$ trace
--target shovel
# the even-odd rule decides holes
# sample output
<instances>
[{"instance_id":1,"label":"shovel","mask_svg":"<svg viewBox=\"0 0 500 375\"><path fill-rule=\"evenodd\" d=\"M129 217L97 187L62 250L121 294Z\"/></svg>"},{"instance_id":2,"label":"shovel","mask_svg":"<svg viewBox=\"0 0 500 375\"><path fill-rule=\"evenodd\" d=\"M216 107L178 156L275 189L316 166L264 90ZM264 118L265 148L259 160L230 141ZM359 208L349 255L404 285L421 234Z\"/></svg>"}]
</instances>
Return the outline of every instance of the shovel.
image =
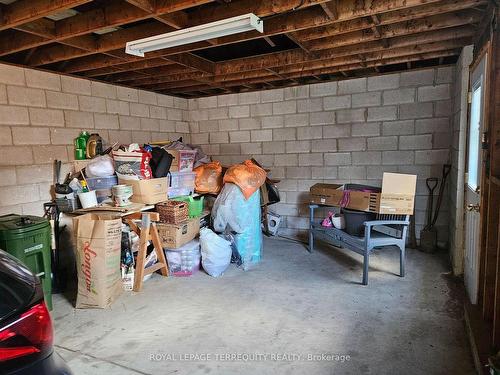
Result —
<instances>
[{"instance_id":1,"label":"shovel","mask_svg":"<svg viewBox=\"0 0 500 375\"><path fill-rule=\"evenodd\" d=\"M425 252L431 253L436 251L437 246L437 233L435 228L431 227L432 220L433 206L433 201L434 191L438 184L438 179L434 177L426 179L426 183L429 193L429 198L427 214L427 222L425 227L420 233L420 249Z\"/></svg>"}]
</instances>

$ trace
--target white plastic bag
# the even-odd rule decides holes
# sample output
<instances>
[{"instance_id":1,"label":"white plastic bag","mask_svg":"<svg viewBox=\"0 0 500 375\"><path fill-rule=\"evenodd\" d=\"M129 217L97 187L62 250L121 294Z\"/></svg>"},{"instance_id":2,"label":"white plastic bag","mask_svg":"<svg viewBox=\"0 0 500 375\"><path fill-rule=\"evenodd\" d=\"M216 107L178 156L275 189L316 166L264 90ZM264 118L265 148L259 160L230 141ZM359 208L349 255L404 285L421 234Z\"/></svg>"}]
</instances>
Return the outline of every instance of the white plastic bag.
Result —
<instances>
[{"instance_id":1,"label":"white plastic bag","mask_svg":"<svg viewBox=\"0 0 500 375\"><path fill-rule=\"evenodd\" d=\"M89 163L86 168L86 177L106 177L114 175L115 172L113 160L109 155L101 155L103 156L98 156L92 159Z\"/></svg>"},{"instance_id":2,"label":"white plastic bag","mask_svg":"<svg viewBox=\"0 0 500 375\"><path fill-rule=\"evenodd\" d=\"M205 271L210 275L214 277L218 277L221 276L230 264L232 251L230 242L219 236L211 230L207 228L202 228L200 231L200 245L201 249L202 265Z\"/></svg>"}]
</instances>

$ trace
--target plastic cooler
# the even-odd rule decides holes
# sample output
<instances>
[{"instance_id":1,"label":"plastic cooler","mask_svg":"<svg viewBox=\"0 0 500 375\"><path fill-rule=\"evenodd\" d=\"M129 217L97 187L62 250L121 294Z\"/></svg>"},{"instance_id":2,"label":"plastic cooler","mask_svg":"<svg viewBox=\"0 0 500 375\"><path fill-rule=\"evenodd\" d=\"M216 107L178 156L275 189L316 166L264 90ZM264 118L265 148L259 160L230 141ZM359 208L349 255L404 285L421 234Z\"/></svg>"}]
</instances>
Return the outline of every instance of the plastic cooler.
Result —
<instances>
[{"instance_id":1,"label":"plastic cooler","mask_svg":"<svg viewBox=\"0 0 500 375\"><path fill-rule=\"evenodd\" d=\"M107 199L112 197L112 187L118 184L118 179L116 175L112 175L112 176L91 178L87 178L87 183L90 190L95 190L97 198L98 204Z\"/></svg>"},{"instance_id":2,"label":"plastic cooler","mask_svg":"<svg viewBox=\"0 0 500 375\"><path fill-rule=\"evenodd\" d=\"M165 248L164 251L168 261L169 272L175 276L189 276L199 271L200 267L201 254L200 253L200 245L199 240L195 239L176 249L171 249Z\"/></svg>"},{"instance_id":3,"label":"plastic cooler","mask_svg":"<svg viewBox=\"0 0 500 375\"><path fill-rule=\"evenodd\" d=\"M40 278L47 307L51 310L52 306L51 264L51 227L49 221L44 218L33 216L24 216L13 214L0 216L0 249L4 250L21 261L36 275Z\"/></svg>"},{"instance_id":4,"label":"plastic cooler","mask_svg":"<svg viewBox=\"0 0 500 375\"><path fill-rule=\"evenodd\" d=\"M168 194L168 198L191 195L194 191L195 185L195 180L196 174L193 172L170 172L168 177L169 181Z\"/></svg>"}]
</instances>

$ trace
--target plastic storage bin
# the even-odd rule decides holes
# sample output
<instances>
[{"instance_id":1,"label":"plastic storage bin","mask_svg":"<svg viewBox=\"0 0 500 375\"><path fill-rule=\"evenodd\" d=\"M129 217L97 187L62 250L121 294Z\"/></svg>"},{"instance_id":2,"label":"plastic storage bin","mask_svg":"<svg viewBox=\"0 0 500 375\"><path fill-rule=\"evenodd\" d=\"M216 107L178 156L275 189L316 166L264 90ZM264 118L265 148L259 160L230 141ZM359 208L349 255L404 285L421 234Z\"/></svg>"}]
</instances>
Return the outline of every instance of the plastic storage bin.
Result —
<instances>
[{"instance_id":1,"label":"plastic storage bin","mask_svg":"<svg viewBox=\"0 0 500 375\"><path fill-rule=\"evenodd\" d=\"M176 249L169 249L165 248L164 251L168 261L169 272L175 276L190 276L199 270L201 257L199 240L195 239Z\"/></svg>"},{"instance_id":2,"label":"plastic storage bin","mask_svg":"<svg viewBox=\"0 0 500 375\"><path fill-rule=\"evenodd\" d=\"M196 174L193 172L170 172L168 177L169 181L168 198L191 195L194 191L195 185L195 180Z\"/></svg>"},{"instance_id":3,"label":"plastic storage bin","mask_svg":"<svg viewBox=\"0 0 500 375\"><path fill-rule=\"evenodd\" d=\"M345 224L345 231L349 234L355 236L363 237L365 228L363 222L373 220L377 217L375 213L353 210L345 208L342 208L342 213L344 214Z\"/></svg>"},{"instance_id":4,"label":"plastic storage bin","mask_svg":"<svg viewBox=\"0 0 500 375\"><path fill-rule=\"evenodd\" d=\"M196 198L190 195L188 196L182 196L173 198L173 200L185 202L187 202L189 206L189 217L192 218L201 216L203 209L204 197L202 196L196 197Z\"/></svg>"},{"instance_id":5,"label":"plastic storage bin","mask_svg":"<svg viewBox=\"0 0 500 375\"><path fill-rule=\"evenodd\" d=\"M112 187L118 184L118 179L116 175L112 175L114 176L90 178L87 178L87 185L90 190L95 190L97 198L98 204L105 200L112 197Z\"/></svg>"},{"instance_id":6,"label":"plastic storage bin","mask_svg":"<svg viewBox=\"0 0 500 375\"><path fill-rule=\"evenodd\" d=\"M24 216L13 214L0 216L0 248L4 250L21 261L36 275L41 279L45 301L49 310L52 310L51 259L51 227L49 221L44 218L33 216Z\"/></svg>"}]
</instances>

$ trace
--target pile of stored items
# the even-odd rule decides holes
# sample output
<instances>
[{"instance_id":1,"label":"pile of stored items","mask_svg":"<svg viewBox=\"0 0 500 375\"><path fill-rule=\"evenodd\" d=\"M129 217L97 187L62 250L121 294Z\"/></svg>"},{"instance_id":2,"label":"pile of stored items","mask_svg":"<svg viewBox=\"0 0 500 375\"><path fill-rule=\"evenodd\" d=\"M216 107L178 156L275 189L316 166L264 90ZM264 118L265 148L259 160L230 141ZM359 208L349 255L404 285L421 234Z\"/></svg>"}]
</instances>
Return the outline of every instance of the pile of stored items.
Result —
<instances>
[{"instance_id":1,"label":"pile of stored items","mask_svg":"<svg viewBox=\"0 0 500 375\"><path fill-rule=\"evenodd\" d=\"M262 245L261 208L279 201L279 195L264 169L253 159L225 168L217 161L211 161L198 147L182 143L182 140L142 145L115 145L104 150L99 135L82 133L75 141L75 172L67 176L63 183L56 182L56 205L60 211L73 215L78 283L77 307L106 307L124 290L140 290L143 282L155 271L163 275L190 276L202 269L213 277L220 277L232 262L245 271L260 261ZM87 153L91 139L94 138L93 152Z\"/></svg>"}]
</instances>

